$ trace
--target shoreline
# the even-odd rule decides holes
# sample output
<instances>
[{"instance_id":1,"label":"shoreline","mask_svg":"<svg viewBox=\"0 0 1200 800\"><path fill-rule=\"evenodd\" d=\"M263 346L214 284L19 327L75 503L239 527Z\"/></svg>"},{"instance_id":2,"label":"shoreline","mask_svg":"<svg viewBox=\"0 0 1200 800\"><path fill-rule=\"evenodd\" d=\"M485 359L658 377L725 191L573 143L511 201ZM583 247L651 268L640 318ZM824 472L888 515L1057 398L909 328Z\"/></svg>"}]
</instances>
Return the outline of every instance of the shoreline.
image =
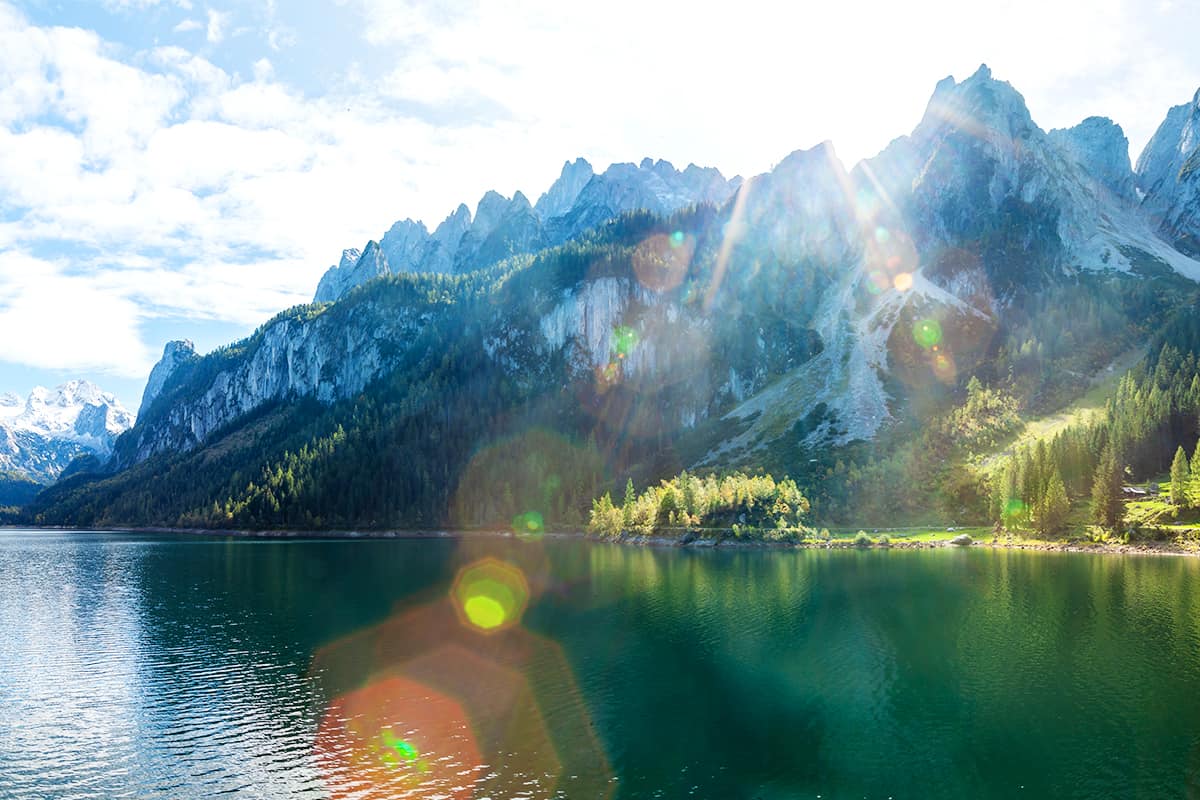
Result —
<instances>
[{"instance_id":1,"label":"shoreline","mask_svg":"<svg viewBox=\"0 0 1200 800\"><path fill-rule=\"evenodd\" d=\"M970 544L955 544L950 538L920 541L907 541L901 537L884 544L857 545L849 538L820 541L785 542L746 539L697 537L689 539L657 535L623 535L614 539L594 537L582 531L550 531L535 535L518 534L506 529L428 529L334 530L320 531L296 529L261 530L192 528L158 526L140 527L89 527L0 525L0 532L22 530L35 531L155 534L164 534L294 541L347 540L505 539L527 540L544 538L581 540L597 543L644 547L698 550L734 550L757 549L782 550L923 550L948 548L1006 550L1124 555L1200 556L1200 543L1194 548L1183 547L1173 542L1150 542L1136 543L1051 541L1024 539L973 540Z\"/></svg>"}]
</instances>

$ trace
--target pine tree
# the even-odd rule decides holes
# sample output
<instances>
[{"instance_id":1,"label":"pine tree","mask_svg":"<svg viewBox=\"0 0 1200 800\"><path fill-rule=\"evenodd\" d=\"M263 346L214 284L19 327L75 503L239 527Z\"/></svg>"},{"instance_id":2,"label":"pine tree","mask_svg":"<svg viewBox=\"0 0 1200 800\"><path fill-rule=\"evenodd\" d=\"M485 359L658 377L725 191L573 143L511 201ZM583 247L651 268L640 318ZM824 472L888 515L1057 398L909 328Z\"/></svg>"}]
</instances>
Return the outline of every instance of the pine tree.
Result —
<instances>
[{"instance_id":1,"label":"pine tree","mask_svg":"<svg viewBox=\"0 0 1200 800\"><path fill-rule=\"evenodd\" d=\"M1121 492L1121 474L1113 448L1111 445L1105 447L1097 467L1093 483L1092 497L1093 505L1093 518L1099 524L1110 529L1115 529L1120 521L1122 515Z\"/></svg>"},{"instance_id":2,"label":"pine tree","mask_svg":"<svg viewBox=\"0 0 1200 800\"><path fill-rule=\"evenodd\" d=\"M1172 504L1178 507L1188 506L1187 498L1189 485L1189 469L1188 460L1183 447L1179 446L1176 451L1170 470L1170 491Z\"/></svg>"},{"instance_id":3,"label":"pine tree","mask_svg":"<svg viewBox=\"0 0 1200 800\"><path fill-rule=\"evenodd\" d=\"M1189 466L1189 479L1186 497L1188 508L1194 508L1200 506L1200 442L1198 442Z\"/></svg>"},{"instance_id":4,"label":"pine tree","mask_svg":"<svg viewBox=\"0 0 1200 800\"><path fill-rule=\"evenodd\" d=\"M1056 533L1064 527L1070 510L1070 505L1062 478L1058 471L1054 470L1051 474L1045 496L1038 504L1037 526L1040 533L1046 535Z\"/></svg>"}]
</instances>

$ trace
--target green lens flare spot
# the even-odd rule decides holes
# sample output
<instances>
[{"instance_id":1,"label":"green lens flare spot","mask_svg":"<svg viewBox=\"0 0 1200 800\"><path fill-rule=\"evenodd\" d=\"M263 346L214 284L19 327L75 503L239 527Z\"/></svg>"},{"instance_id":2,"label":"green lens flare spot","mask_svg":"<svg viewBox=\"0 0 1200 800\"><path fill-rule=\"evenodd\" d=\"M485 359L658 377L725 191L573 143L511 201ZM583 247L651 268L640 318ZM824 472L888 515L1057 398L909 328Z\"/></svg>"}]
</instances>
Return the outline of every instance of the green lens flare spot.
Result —
<instances>
[{"instance_id":1,"label":"green lens flare spot","mask_svg":"<svg viewBox=\"0 0 1200 800\"><path fill-rule=\"evenodd\" d=\"M1009 498L1004 505L1004 515L1008 517L1013 517L1021 515L1026 509L1025 505L1019 498Z\"/></svg>"},{"instance_id":2,"label":"green lens flare spot","mask_svg":"<svg viewBox=\"0 0 1200 800\"><path fill-rule=\"evenodd\" d=\"M399 738L394 735L390 729L384 729L381 733L381 738L386 747L393 751L400 757L406 760L413 760L417 758L419 754L414 745L407 741Z\"/></svg>"},{"instance_id":3,"label":"green lens flare spot","mask_svg":"<svg viewBox=\"0 0 1200 800\"><path fill-rule=\"evenodd\" d=\"M464 625L485 633L491 633L518 623L528 603L529 597L529 587L522 572L514 566L494 558L486 558L463 569L456 579L451 595L461 621ZM532 519L537 525L541 523L540 514ZM524 524L528 527L530 520L529 516L521 515L526 517Z\"/></svg>"},{"instance_id":4,"label":"green lens flare spot","mask_svg":"<svg viewBox=\"0 0 1200 800\"><path fill-rule=\"evenodd\" d=\"M612 349L616 354L618 358L623 359L630 355L639 342L639 337L637 332L632 327L622 325L614 328L612 339Z\"/></svg>"},{"instance_id":5,"label":"green lens flare spot","mask_svg":"<svg viewBox=\"0 0 1200 800\"><path fill-rule=\"evenodd\" d=\"M924 319L919 321L914 325L913 334L915 340L923 349L929 349L939 344L942 340L942 330L939 323L935 320L931 319Z\"/></svg>"},{"instance_id":6,"label":"green lens flare spot","mask_svg":"<svg viewBox=\"0 0 1200 800\"><path fill-rule=\"evenodd\" d=\"M536 535L544 532L544 518L539 512L533 511L518 514L513 520L512 525L513 532L520 535Z\"/></svg>"},{"instance_id":7,"label":"green lens flare spot","mask_svg":"<svg viewBox=\"0 0 1200 800\"><path fill-rule=\"evenodd\" d=\"M396 737L390 729L383 729L380 734L380 739L385 748L380 755L380 760L392 766L398 766L400 761L414 762L418 757L419 753L414 745L407 741Z\"/></svg>"},{"instance_id":8,"label":"green lens flare spot","mask_svg":"<svg viewBox=\"0 0 1200 800\"><path fill-rule=\"evenodd\" d=\"M489 596L481 594L469 597L464 604L464 610L468 618L476 627L486 630L491 630L499 627L505 623L507 616L503 605L497 600Z\"/></svg>"},{"instance_id":9,"label":"green lens flare spot","mask_svg":"<svg viewBox=\"0 0 1200 800\"><path fill-rule=\"evenodd\" d=\"M670 236L670 243L672 247L679 247L685 242L685 234L681 231L675 231Z\"/></svg>"}]
</instances>

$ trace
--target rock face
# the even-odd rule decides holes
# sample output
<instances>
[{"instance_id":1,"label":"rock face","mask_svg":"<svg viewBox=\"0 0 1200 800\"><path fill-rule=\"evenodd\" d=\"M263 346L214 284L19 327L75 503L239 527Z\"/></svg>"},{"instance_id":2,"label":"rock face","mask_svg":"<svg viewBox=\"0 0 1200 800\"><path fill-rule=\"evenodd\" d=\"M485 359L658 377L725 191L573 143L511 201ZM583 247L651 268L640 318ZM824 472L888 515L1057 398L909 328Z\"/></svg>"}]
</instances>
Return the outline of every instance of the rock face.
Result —
<instances>
[{"instance_id":1,"label":"rock face","mask_svg":"<svg viewBox=\"0 0 1200 800\"><path fill-rule=\"evenodd\" d=\"M741 182L738 178L728 182L716 169L704 169L691 164L682 172L677 171L670 163L662 160L656 161L647 158L637 165L630 163L614 163L603 174L594 176L584 185L570 209L547 222L551 240L555 243L567 241L625 212L636 210L646 210L658 214L668 214L697 203L720 205L726 202Z\"/></svg>"},{"instance_id":2,"label":"rock face","mask_svg":"<svg viewBox=\"0 0 1200 800\"><path fill-rule=\"evenodd\" d=\"M348 291L354 284L353 272L362 254L358 249L351 248L343 251L339 264L330 268L324 275L319 283L314 300L316 302L330 302Z\"/></svg>"},{"instance_id":3,"label":"rock face","mask_svg":"<svg viewBox=\"0 0 1200 800\"><path fill-rule=\"evenodd\" d=\"M1118 141L1124 138L1117 127L1090 120L1071 131L1049 136L1033 123L1021 95L1008 83L995 80L985 65L961 84L948 77L938 84L923 118L911 136L898 139L876 158L867 160L855 170L860 183L884 206L885 216L906 227L920 252L932 254L983 241L984 270L971 277L943 263L925 272L945 287L968 281L1000 304L1015 293L1082 270L1132 270L1131 251L1187 276L1200 277L1197 264L1167 245L1125 192Z\"/></svg>"},{"instance_id":4,"label":"rock face","mask_svg":"<svg viewBox=\"0 0 1200 800\"><path fill-rule=\"evenodd\" d=\"M106 458L111 454L116 437L133 426L134 418L113 396L87 381L75 380L51 390L36 386L24 401L12 393L0 397L0 471L15 472L39 482L52 482L78 456L88 454Z\"/></svg>"},{"instance_id":5,"label":"rock face","mask_svg":"<svg viewBox=\"0 0 1200 800\"><path fill-rule=\"evenodd\" d=\"M1193 256L1200 256L1200 89L1190 102L1172 108L1138 159L1136 172L1138 188L1144 193L1143 206L1158 224L1161 231L1180 251Z\"/></svg>"},{"instance_id":6,"label":"rock face","mask_svg":"<svg viewBox=\"0 0 1200 800\"><path fill-rule=\"evenodd\" d=\"M1114 195L1124 201L1131 202L1135 199L1135 178L1130 161L1128 140L1120 127L1106 117L1089 117L1073 128L1050 131L1050 139L1063 150L1072 161L1083 169L1101 185L1112 191Z\"/></svg>"},{"instance_id":7,"label":"rock face","mask_svg":"<svg viewBox=\"0 0 1200 800\"><path fill-rule=\"evenodd\" d=\"M138 412L139 417L143 416L161 392L166 382L178 368L198 358L194 348L194 344L189 340L178 340L169 342L165 345L162 357L152 370L149 376Z\"/></svg>"},{"instance_id":8,"label":"rock face","mask_svg":"<svg viewBox=\"0 0 1200 800\"><path fill-rule=\"evenodd\" d=\"M380 241L380 248L390 269L395 272L405 272L418 271L425 255L426 247L430 237L423 223L405 219L394 224Z\"/></svg>"},{"instance_id":9,"label":"rock face","mask_svg":"<svg viewBox=\"0 0 1200 800\"><path fill-rule=\"evenodd\" d=\"M342 261L322 278L314 301L319 302L329 302L343 295L351 289L373 279L391 274L387 260L378 243L370 241L361 253L353 249L343 251Z\"/></svg>"},{"instance_id":10,"label":"rock face","mask_svg":"<svg viewBox=\"0 0 1200 800\"><path fill-rule=\"evenodd\" d=\"M407 219L393 225L378 245L382 256L362 262L357 250L345 250L341 262L322 277L313 302L333 302L355 287L381 275L407 272L464 273L487 267L514 255L527 254L568 241L623 213L641 209L665 215L696 203L723 204L740 184L740 179L726 181L719 171L690 165L680 173L669 162L644 159L640 165L614 164L602 175L595 175L590 164L582 158L565 164L561 176L533 207L520 191L510 199L490 190L479 200L474 217L465 205L461 205L430 234L422 223Z\"/></svg>"},{"instance_id":11,"label":"rock face","mask_svg":"<svg viewBox=\"0 0 1200 800\"><path fill-rule=\"evenodd\" d=\"M309 318L280 317L240 345L238 355L221 360L205 357L217 366L198 380L196 371L205 366L205 359L184 359L167 372L158 393L170 395L186 384L190 392L169 404L149 404L144 422L135 429L127 446L123 441L115 467L122 467L160 453L192 449L215 430L272 401L309 396L326 403L355 394L395 365L404 351L393 343L414 342L429 316L367 301L353 308L353 321L343 313L328 313Z\"/></svg>"},{"instance_id":12,"label":"rock face","mask_svg":"<svg viewBox=\"0 0 1200 800\"><path fill-rule=\"evenodd\" d=\"M593 166L585 159L580 158L565 163L558 179L537 201L535 209L541 219L547 220L564 215L572 208L581 192L594 175Z\"/></svg>"},{"instance_id":13,"label":"rock face","mask_svg":"<svg viewBox=\"0 0 1200 800\"><path fill-rule=\"evenodd\" d=\"M496 263L514 254L532 253L545 247L548 242L543 226L526 198L518 191L510 201L493 192L489 192L480 203L472 227L461 236L454 260L453 273L465 273Z\"/></svg>"}]
</instances>

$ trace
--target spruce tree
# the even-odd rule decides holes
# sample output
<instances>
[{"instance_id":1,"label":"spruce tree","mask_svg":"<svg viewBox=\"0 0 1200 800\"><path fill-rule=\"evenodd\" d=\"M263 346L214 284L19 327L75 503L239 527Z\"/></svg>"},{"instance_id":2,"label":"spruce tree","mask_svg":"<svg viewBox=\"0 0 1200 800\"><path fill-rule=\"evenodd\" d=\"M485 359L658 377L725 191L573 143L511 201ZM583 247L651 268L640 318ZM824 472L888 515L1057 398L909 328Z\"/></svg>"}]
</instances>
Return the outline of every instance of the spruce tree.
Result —
<instances>
[{"instance_id":1,"label":"spruce tree","mask_svg":"<svg viewBox=\"0 0 1200 800\"><path fill-rule=\"evenodd\" d=\"M1189 479L1186 497L1188 508L1194 508L1200 505L1200 442L1198 442L1189 466Z\"/></svg>"},{"instance_id":2,"label":"spruce tree","mask_svg":"<svg viewBox=\"0 0 1200 800\"><path fill-rule=\"evenodd\" d=\"M1121 491L1121 474L1112 444L1105 447L1096 470L1092 489L1093 517L1098 524L1110 529L1115 529L1120 521L1122 514Z\"/></svg>"},{"instance_id":3,"label":"spruce tree","mask_svg":"<svg viewBox=\"0 0 1200 800\"><path fill-rule=\"evenodd\" d=\"M1070 509L1070 505L1062 478L1058 471L1054 470L1051 475L1044 498L1039 503L1038 529L1041 534L1046 535L1057 533L1065 526Z\"/></svg>"},{"instance_id":4,"label":"spruce tree","mask_svg":"<svg viewBox=\"0 0 1200 800\"><path fill-rule=\"evenodd\" d=\"M1189 469L1188 460L1183 447L1179 446L1176 451L1170 469L1170 491L1172 504L1178 507L1188 506L1187 500L1189 484Z\"/></svg>"}]
</instances>

